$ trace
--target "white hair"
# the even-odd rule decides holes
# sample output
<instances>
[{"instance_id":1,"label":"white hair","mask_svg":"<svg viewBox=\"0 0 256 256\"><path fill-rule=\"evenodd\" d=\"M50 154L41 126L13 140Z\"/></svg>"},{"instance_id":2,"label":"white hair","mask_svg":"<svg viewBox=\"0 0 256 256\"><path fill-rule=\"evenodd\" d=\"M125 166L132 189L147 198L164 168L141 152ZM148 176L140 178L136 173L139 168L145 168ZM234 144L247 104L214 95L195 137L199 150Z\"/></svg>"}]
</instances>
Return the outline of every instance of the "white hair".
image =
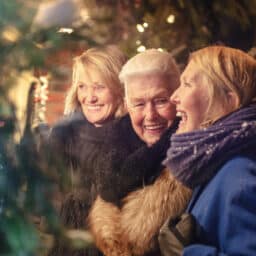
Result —
<instances>
[{"instance_id":1,"label":"white hair","mask_svg":"<svg viewBox=\"0 0 256 256\"><path fill-rule=\"evenodd\" d=\"M145 51L136 55L129 60L122 68L119 74L119 78L121 82L125 85L128 77L134 76L138 76L152 74L159 74L168 75L175 83L179 83L179 78L180 74L179 69L174 59L171 54L167 52L163 52L156 49L149 49Z\"/></svg>"}]
</instances>

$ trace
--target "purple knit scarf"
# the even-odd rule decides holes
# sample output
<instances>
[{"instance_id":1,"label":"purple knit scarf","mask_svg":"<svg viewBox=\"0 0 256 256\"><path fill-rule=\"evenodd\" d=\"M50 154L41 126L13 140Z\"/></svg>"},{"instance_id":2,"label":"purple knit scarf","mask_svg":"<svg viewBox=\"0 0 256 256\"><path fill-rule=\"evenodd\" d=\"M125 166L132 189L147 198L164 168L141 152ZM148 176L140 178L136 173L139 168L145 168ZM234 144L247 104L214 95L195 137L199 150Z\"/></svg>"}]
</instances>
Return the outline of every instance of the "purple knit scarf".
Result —
<instances>
[{"instance_id":1,"label":"purple knit scarf","mask_svg":"<svg viewBox=\"0 0 256 256\"><path fill-rule=\"evenodd\" d=\"M171 137L171 146L167 152L167 157L164 161L163 164L167 166L176 178L188 187L193 188L210 180L215 174L220 166L233 156L249 152L256 156L256 104L252 104L252 105L242 108L219 120L214 124L207 128L187 133L180 134L176 134Z\"/></svg>"}]
</instances>

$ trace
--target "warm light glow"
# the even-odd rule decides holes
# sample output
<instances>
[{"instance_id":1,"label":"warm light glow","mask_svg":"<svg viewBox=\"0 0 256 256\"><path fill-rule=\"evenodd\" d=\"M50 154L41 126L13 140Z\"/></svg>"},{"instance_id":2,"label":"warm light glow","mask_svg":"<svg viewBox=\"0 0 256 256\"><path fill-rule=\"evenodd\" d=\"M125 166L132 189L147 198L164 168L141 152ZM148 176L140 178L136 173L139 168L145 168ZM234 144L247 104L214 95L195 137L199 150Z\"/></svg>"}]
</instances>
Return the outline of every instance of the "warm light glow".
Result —
<instances>
[{"instance_id":1,"label":"warm light glow","mask_svg":"<svg viewBox=\"0 0 256 256\"><path fill-rule=\"evenodd\" d=\"M86 21L90 18L90 16L87 9L83 8L82 10L81 8L80 15L81 19L85 22Z\"/></svg>"},{"instance_id":2,"label":"warm light glow","mask_svg":"<svg viewBox=\"0 0 256 256\"><path fill-rule=\"evenodd\" d=\"M168 16L166 20L168 24L169 22L171 24L175 22L175 16L172 14Z\"/></svg>"},{"instance_id":3,"label":"warm light glow","mask_svg":"<svg viewBox=\"0 0 256 256\"><path fill-rule=\"evenodd\" d=\"M157 50L163 52L164 50L162 48L158 48Z\"/></svg>"},{"instance_id":4,"label":"warm light glow","mask_svg":"<svg viewBox=\"0 0 256 256\"><path fill-rule=\"evenodd\" d=\"M35 43L34 41L34 44L37 48L42 49L46 48L45 47L45 45L39 43Z\"/></svg>"},{"instance_id":5,"label":"warm light glow","mask_svg":"<svg viewBox=\"0 0 256 256\"><path fill-rule=\"evenodd\" d=\"M146 49L146 47L142 45L137 48L137 52L144 52Z\"/></svg>"},{"instance_id":6,"label":"warm light glow","mask_svg":"<svg viewBox=\"0 0 256 256\"><path fill-rule=\"evenodd\" d=\"M136 26L138 31L141 33L144 32L145 29L144 28L141 24L137 24Z\"/></svg>"},{"instance_id":7,"label":"warm light glow","mask_svg":"<svg viewBox=\"0 0 256 256\"><path fill-rule=\"evenodd\" d=\"M44 105L45 105L47 100L48 100L48 95L49 91L48 90L48 86L49 82L47 77L45 76L41 76L40 75L39 80L41 84L39 88L40 88L40 91L38 92L40 95L41 104Z\"/></svg>"},{"instance_id":8,"label":"warm light glow","mask_svg":"<svg viewBox=\"0 0 256 256\"><path fill-rule=\"evenodd\" d=\"M74 30L71 28L61 28L57 31L60 33L64 33L71 34Z\"/></svg>"},{"instance_id":9,"label":"warm light glow","mask_svg":"<svg viewBox=\"0 0 256 256\"><path fill-rule=\"evenodd\" d=\"M139 41L138 39L136 42L136 45L140 45L141 43L140 39Z\"/></svg>"},{"instance_id":10,"label":"warm light glow","mask_svg":"<svg viewBox=\"0 0 256 256\"><path fill-rule=\"evenodd\" d=\"M3 39L12 43L13 43L17 41L18 41L21 35L19 31L18 31L16 27L12 26L6 26L2 32L2 37Z\"/></svg>"},{"instance_id":11,"label":"warm light glow","mask_svg":"<svg viewBox=\"0 0 256 256\"><path fill-rule=\"evenodd\" d=\"M148 23L146 22L144 22L143 25L143 27L147 28L148 27Z\"/></svg>"}]
</instances>

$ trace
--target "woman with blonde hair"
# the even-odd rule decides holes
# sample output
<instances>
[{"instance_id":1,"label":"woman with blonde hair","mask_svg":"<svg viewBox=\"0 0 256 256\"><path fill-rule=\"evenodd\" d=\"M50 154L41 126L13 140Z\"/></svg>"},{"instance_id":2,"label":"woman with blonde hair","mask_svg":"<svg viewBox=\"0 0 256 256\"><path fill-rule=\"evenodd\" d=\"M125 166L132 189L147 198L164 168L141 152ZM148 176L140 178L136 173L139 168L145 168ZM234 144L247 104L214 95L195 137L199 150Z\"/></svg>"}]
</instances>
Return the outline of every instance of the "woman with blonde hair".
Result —
<instances>
[{"instance_id":1,"label":"woman with blonde hair","mask_svg":"<svg viewBox=\"0 0 256 256\"><path fill-rule=\"evenodd\" d=\"M50 160L55 162L56 170L60 178L64 180L68 186L68 192L62 197L63 201L61 205L60 216L65 227L75 229L87 229L87 224L86 217L91 206L97 195L98 180L102 170L97 169L99 159L104 155L103 148L104 142L110 133L115 133L115 124L114 120L118 120L122 119L122 123L128 122L127 118L121 118L125 115L124 102L124 90L118 78L119 72L126 61L126 56L115 46L111 45L109 46L92 48L86 51L74 59L72 84L67 94L65 105L65 117L54 126L51 130L47 142L48 147L50 154ZM65 245L58 243L49 254L52 255L102 255L96 248L89 248L78 251L69 250ZM131 141L137 143L137 138L128 132L127 136Z\"/></svg>"},{"instance_id":2,"label":"woman with blonde hair","mask_svg":"<svg viewBox=\"0 0 256 256\"><path fill-rule=\"evenodd\" d=\"M82 82L83 78L89 79L94 79L98 84L98 88L94 89L102 89L103 86L107 87L109 91L113 94L113 100L115 103L111 115L106 119L111 119L113 114L116 118L124 115L125 110L124 109L123 96L124 98L124 90L118 78L118 75L123 65L126 61L126 57L117 47L113 45L103 47L99 48L93 48L89 49L76 58L74 58L73 67L72 85L67 94L65 102L64 114L66 115L71 114L79 110L85 111L85 115L88 119L91 116L86 116L87 110L80 101L78 95L81 90ZM98 92L95 90L95 94Z\"/></svg>"},{"instance_id":3,"label":"woman with blonde hair","mask_svg":"<svg viewBox=\"0 0 256 256\"><path fill-rule=\"evenodd\" d=\"M167 157L164 163L178 180L186 186L194 190L187 212L197 224L192 244L187 238L188 230L184 225L184 217L180 222L174 223L169 222L162 228L159 238L163 255L255 255L256 251L255 243L256 225L256 153L256 60L240 50L222 46L210 46L192 53L189 62L181 76L181 84L171 97L171 101L176 105L178 114L181 120L177 133L171 137L171 146L167 153Z\"/></svg>"}]
</instances>

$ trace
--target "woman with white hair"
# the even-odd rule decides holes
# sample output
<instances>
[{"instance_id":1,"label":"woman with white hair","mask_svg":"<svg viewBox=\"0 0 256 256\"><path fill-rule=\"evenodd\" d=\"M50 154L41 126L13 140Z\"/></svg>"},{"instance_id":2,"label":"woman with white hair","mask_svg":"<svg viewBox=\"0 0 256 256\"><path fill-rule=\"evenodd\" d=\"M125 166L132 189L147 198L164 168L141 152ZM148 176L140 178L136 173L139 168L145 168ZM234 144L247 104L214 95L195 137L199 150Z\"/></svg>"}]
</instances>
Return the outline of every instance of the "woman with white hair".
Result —
<instances>
[{"instance_id":1,"label":"woman with white hair","mask_svg":"<svg viewBox=\"0 0 256 256\"><path fill-rule=\"evenodd\" d=\"M146 145L129 154L124 154L128 141L125 134L127 127L120 128L119 134L116 134L116 142L111 145L111 149L105 160L105 170L99 182L99 195L90 212L89 219L90 229L94 237L97 246L106 255L159 255L158 246L156 238L159 230L166 218L170 215L174 218L178 216L183 212L190 197L190 190L184 187L167 172L161 164L166 155L166 151L169 146L169 138L175 131L177 127L176 111L174 106L169 99L172 93L179 86L179 71L173 58L169 53L151 49L132 57L123 67L119 77L125 87L125 102L131 121L131 125L137 135Z\"/></svg>"}]
</instances>

